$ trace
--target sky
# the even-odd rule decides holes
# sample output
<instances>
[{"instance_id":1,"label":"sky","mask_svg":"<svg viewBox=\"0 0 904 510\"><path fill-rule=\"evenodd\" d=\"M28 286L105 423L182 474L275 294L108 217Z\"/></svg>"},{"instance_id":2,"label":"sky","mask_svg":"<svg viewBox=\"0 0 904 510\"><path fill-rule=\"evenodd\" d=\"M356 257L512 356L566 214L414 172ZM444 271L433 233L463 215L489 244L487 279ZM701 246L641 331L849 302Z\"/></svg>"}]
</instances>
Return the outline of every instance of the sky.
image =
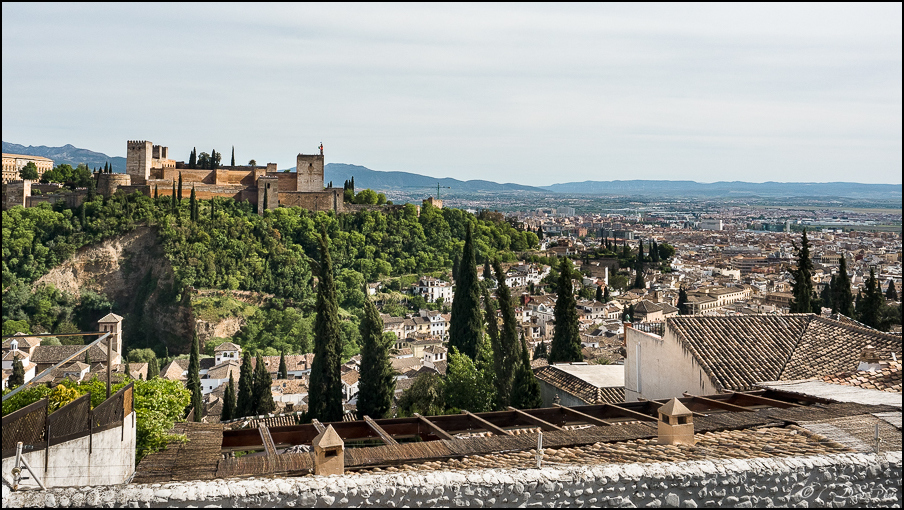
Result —
<instances>
[{"instance_id":1,"label":"sky","mask_svg":"<svg viewBox=\"0 0 904 510\"><path fill-rule=\"evenodd\" d=\"M237 163L276 162L280 169L294 167L297 153L314 153L323 142L326 162L357 164L376 170L537 185L589 180L644 179L739 181L902 183L902 4L252 4L43 4L2 3L2 140L23 145L73 146L125 157L127 140L146 140L169 147L172 159L187 161L191 149L220 151L226 163L234 145Z\"/></svg>"}]
</instances>

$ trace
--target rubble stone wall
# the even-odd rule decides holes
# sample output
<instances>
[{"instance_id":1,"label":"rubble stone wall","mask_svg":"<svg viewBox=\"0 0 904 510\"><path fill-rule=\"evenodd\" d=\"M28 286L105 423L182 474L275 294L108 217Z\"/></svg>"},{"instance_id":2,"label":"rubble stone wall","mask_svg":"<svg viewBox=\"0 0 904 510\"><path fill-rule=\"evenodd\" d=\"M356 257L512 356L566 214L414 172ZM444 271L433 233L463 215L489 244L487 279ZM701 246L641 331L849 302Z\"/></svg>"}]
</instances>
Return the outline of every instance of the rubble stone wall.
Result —
<instances>
[{"instance_id":1,"label":"rubble stone wall","mask_svg":"<svg viewBox=\"0 0 904 510\"><path fill-rule=\"evenodd\" d=\"M83 506L148 507L427 507L431 506L450 507L574 507L742 507L901 506L902 453L898 451L881 454L850 453L819 456L645 464L546 465L541 469L515 469L354 474L318 477L237 479L141 485L72 488L10 493L3 487L3 507Z\"/></svg>"}]
</instances>

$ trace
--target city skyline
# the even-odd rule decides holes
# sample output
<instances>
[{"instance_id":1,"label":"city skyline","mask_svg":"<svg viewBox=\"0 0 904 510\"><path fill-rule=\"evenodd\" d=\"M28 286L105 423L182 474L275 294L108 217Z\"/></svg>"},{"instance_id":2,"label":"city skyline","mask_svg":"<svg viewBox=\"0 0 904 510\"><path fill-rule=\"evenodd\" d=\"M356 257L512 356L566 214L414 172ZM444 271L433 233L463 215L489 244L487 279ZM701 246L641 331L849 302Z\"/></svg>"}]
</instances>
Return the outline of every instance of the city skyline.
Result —
<instances>
[{"instance_id":1,"label":"city skyline","mask_svg":"<svg viewBox=\"0 0 904 510\"><path fill-rule=\"evenodd\" d=\"M630 5L577 6L347 5L184 6L3 4L3 141L27 145L72 145L123 157L125 139L147 139L169 146L175 160L187 160L191 147L228 153L235 144L237 163L275 161L281 169L292 165L297 152L314 153L322 140L328 161L362 165L376 170L537 185L589 180L648 179L653 180L901 183L901 5L774 5L770 6Z\"/></svg>"}]
</instances>

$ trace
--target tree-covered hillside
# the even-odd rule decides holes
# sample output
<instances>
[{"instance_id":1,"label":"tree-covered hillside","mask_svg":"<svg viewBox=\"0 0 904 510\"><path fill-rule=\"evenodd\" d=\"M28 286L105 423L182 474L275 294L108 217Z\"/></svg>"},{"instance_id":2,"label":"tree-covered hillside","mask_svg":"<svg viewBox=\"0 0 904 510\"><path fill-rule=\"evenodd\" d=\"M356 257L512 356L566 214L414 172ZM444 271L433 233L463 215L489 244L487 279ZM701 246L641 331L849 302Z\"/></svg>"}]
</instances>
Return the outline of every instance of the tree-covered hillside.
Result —
<instances>
[{"instance_id":1,"label":"tree-covered hillside","mask_svg":"<svg viewBox=\"0 0 904 510\"><path fill-rule=\"evenodd\" d=\"M72 255L80 247L127 232L139 225L149 225L157 228L159 243L175 274L175 286L165 292L172 305L179 301L187 287L257 291L274 295L280 311L290 308L293 323L310 315L314 293L313 265L317 258L317 234L323 226L328 233L340 305L355 322L364 304L364 282L407 274L424 274L451 268L455 255L461 251L467 224L472 224L478 263L490 256L513 261L515 252L536 247L536 234L516 230L504 221L482 220L461 210L423 207L419 216L415 206L344 214L315 213L299 208L278 208L257 216L250 204L223 199L174 202L169 196L155 199L137 193L105 199L99 196L76 209L43 205L33 208L16 207L2 213L2 261L4 334L9 327L8 321L24 321L45 331L87 327L112 306L96 295L84 294L95 301L86 303L49 288L32 290L33 282ZM271 324L280 320L271 313L263 313L261 319ZM306 342L279 342L284 346L301 348ZM238 338L253 336L252 331L243 331ZM347 325L352 338L357 324ZM266 342L255 347L272 347L274 342ZM249 329L261 329L261 325L250 324ZM287 324L285 331L298 330Z\"/></svg>"}]
</instances>

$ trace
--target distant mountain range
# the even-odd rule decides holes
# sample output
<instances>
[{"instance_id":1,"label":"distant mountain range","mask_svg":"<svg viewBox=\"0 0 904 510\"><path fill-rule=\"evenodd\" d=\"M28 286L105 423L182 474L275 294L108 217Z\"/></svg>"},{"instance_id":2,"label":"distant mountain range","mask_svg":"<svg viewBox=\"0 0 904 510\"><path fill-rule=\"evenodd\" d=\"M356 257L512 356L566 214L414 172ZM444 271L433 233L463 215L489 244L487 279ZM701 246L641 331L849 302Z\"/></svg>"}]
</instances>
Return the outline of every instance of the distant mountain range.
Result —
<instances>
[{"instance_id":1,"label":"distant mountain range","mask_svg":"<svg viewBox=\"0 0 904 510\"><path fill-rule=\"evenodd\" d=\"M648 180L586 181L561 183L539 187L510 183L500 183L484 180L462 180L451 178L438 178L407 172L373 170L363 166L339 163L327 163L325 167L324 183L333 182L335 187L354 176L357 189L371 188L377 190L422 190L426 193L440 185L440 195L481 192L542 193L690 198L758 196L763 197L827 197L866 198L882 200L902 200L902 184L868 184L845 182L807 183L788 183L776 182L754 183L738 181L729 182L701 183L692 181ZM2 152L47 157L57 164L67 163L73 166L84 162L90 167L103 167L105 162L111 162L116 173L125 173L126 157L111 157L101 153L75 147L69 144L62 147L26 146L3 141Z\"/></svg>"},{"instance_id":2,"label":"distant mountain range","mask_svg":"<svg viewBox=\"0 0 904 510\"><path fill-rule=\"evenodd\" d=\"M111 157L101 153L75 147L70 144L60 147L34 146L26 146L2 141L2 153L9 153L45 157L53 160L55 164L69 164L74 167L82 163L86 164L91 168L102 168L106 162L111 162L115 173L126 173L126 157Z\"/></svg>"}]
</instances>

